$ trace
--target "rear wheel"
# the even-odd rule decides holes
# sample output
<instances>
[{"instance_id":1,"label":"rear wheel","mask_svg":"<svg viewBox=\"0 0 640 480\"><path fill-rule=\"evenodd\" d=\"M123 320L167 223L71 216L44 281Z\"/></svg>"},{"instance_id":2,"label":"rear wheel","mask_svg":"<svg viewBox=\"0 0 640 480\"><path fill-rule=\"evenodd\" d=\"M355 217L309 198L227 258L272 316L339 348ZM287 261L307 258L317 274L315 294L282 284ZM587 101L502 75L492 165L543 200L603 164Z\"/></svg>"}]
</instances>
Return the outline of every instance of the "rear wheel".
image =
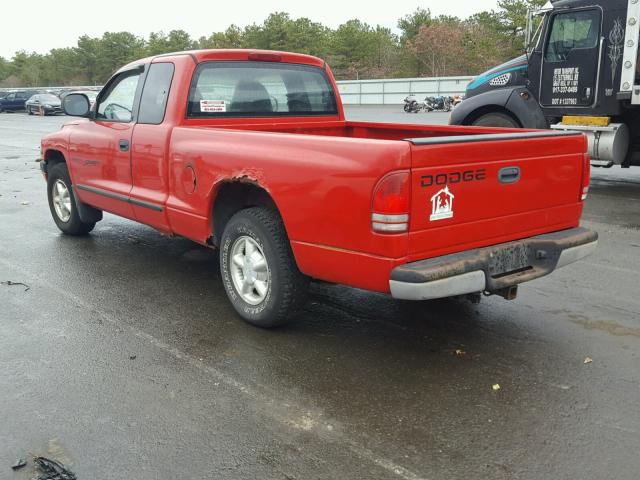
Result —
<instances>
[{"instance_id":1,"label":"rear wheel","mask_svg":"<svg viewBox=\"0 0 640 480\"><path fill-rule=\"evenodd\" d=\"M69 235L83 235L92 231L95 226L95 222L83 222L80 217L78 211L70 177L65 163L58 163L49 170L47 187L48 199L51 213L55 223L62 232Z\"/></svg>"},{"instance_id":2,"label":"rear wheel","mask_svg":"<svg viewBox=\"0 0 640 480\"><path fill-rule=\"evenodd\" d=\"M309 280L298 270L283 223L277 212L262 207L254 207L237 212L225 226L220 245L220 266L223 283L228 297L238 314L247 322L259 327L266 328L278 326L289 322L305 301Z\"/></svg>"},{"instance_id":3,"label":"rear wheel","mask_svg":"<svg viewBox=\"0 0 640 480\"><path fill-rule=\"evenodd\" d=\"M520 128L520 126L514 118L509 115L505 113L497 112L493 112L481 116L472 123L473 126L499 127L506 128Z\"/></svg>"}]
</instances>

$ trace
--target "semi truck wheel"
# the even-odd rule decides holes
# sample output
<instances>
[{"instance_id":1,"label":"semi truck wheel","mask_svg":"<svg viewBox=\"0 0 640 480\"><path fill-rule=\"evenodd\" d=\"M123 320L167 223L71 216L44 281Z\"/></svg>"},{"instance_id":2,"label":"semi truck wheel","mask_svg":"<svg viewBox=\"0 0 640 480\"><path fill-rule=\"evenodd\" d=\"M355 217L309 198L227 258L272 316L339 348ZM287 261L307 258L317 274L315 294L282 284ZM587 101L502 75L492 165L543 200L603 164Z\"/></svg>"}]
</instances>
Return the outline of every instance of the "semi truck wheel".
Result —
<instances>
[{"instance_id":1,"label":"semi truck wheel","mask_svg":"<svg viewBox=\"0 0 640 480\"><path fill-rule=\"evenodd\" d=\"M471 124L474 126L497 127L510 128L521 128L517 121L507 114L498 112L494 112L483 115L477 119Z\"/></svg>"},{"instance_id":2,"label":"semi truck wheel","mask_svg":"<svg viewBox=\"0 0 640 480\"><path fill-rule=\"evenodd\" d=\"M71 181L67 167L65 163L57 163L49 172L47 186L48 201L51 213L55 223L63 233L76 236L86 234L93 230L95 226L95 222L88 223L81 220L77 208Z\"/></svg>"},{"instance_id":3,"label":"semi truck wheel","mask_svg":"<svg viewBox=\"0 0 640 480\"><path fill-rule=\"evenodd\" d=\"M298 270L283 223L278 213L270 209L259 207L252 207L236 213L229 221L223 231L220 248L220 266L222 279L227 295L238 314L247 322L257 327L270 328L285 324L292 319L304 302L308 287L308 279Z\"/></svg>"}]
</instances>

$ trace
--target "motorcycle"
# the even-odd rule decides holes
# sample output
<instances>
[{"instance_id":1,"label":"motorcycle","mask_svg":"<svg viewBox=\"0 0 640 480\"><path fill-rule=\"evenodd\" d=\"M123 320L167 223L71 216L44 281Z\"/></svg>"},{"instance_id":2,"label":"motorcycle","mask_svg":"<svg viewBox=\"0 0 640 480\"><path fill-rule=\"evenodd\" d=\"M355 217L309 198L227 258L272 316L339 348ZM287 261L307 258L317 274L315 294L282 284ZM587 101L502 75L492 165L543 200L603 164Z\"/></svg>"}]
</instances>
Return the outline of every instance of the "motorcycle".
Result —
<instances>
[{"instance_id":1,"label":"motorcycle","mask_svg":"<svg viewBox=\"0 0 640 480\"><path fill-rule=\"evenodd\" d=\"M407 113L418 113L421 109L422 108L413 94L409 94L404 100L404 111Z\"/></svg>"},{"instance_id":2,"label":"motorcycle","mask_svg":"<svg viewBox=\"0 0 640 480\"><path fill-rule=\"evenodd\" d=\"M447 96L440 96L438 97L426 97L424 103L423 109L429 112L433 111L442 112L450 112L452 109L452 98Z\"/></svg>"},{"instance_id":3,"label":"motorcycle","mask_svg":"<svg viewBox=\"0 0 640 480\"><path fill-rule=\"evenodd\" d=\"M435 97L427 96L423 101L418 102L414 94L409 94L404 100L404 111L407 113L417 113L421 111L430 112L434 111L441 112L451 112L454 100L452 97L444 96Z\"/></svg>"}]
</instances>

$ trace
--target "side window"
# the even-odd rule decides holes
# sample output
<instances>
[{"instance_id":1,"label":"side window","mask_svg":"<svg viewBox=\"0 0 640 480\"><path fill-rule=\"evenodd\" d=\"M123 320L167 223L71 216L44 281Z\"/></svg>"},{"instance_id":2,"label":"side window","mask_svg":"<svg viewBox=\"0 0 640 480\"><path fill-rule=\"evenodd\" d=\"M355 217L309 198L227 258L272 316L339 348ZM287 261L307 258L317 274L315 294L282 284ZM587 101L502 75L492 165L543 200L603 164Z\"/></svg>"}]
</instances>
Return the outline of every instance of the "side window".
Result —
<instances>
[{"instance_id":1,"label":"side window","mask_svg":"<svg viewBox=\"0 0 640 480\"><path fill-rule=\"evenodd\" d=\"M138 123L149 124L161 124L164 119L169 92L174 72L174 65L171 63L157 63L150 66L145 82L140 104L140 110L138 118Z\"/></svg>"},{"instance_id":2,"label":"side window","mask_svg":"<svg viewBox=\"0 0 640 480\"><path fill-rule=\"evenodd\" d=\"M123 122L128 122L132 121L133 115L133 107L138 83L140 76L140 71L136 71L123 73L113 81L101 95L100 101L95 118Z\"/></svg>"},{"instance_id":3,"label":"side window","mask_svg":"<svg viewBox=\"0 0 640 480\"><path fill-rule=\"evenodd\" d=\"M595 48L598 44L600 25L600 16L599 11L595 10L569 12L555 15L552 20L552 26L545 54L545 60L549 62L558 62L565 61L570 52L575 49L582 49Z\"/></svg>"},{"instance_id":4,"label":"side window","mask_svg":"<svg viewBox=\"0 0 640 480\"><path fill-rule=\"evenodd\" d=\"M6 99L9 101L11 101L15 99L16 98L16 94L14 93L10 93L12 94L7 95Z\"/></svg>"}]
</instances>

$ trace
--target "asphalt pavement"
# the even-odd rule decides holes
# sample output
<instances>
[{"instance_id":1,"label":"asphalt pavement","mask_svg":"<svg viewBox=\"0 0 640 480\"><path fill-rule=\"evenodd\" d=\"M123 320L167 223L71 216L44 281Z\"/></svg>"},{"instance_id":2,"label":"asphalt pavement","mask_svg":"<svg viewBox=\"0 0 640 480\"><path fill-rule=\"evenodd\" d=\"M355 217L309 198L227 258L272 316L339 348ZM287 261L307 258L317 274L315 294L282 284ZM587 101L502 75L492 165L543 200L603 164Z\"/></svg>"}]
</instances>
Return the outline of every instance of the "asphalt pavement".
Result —
<instances>
[{"instance_id":1,"label":"asphalt pavement","mask_svg":"<svg viewBox=\"0 0 640 480\"><path fill-rule=\"evenodd\" d=\"M166 238L147 227L109 215L85 239L61 236L51 219L37 162L40 136L59 128L64 117L31 117L24 114L0 114L0 369L0 479L32 479L33 463L15 473L9 467L17 458L44 455L64 461L82 480L123 479L493 479L638 479L640 461L640 168L595 170L583 224L600 232L600 248L592 257L521 287L516 301L490 297L477 304L457 299L407 306L385 296L339 286L313 285L311 300L297 324L270 332L252 328L238 319L224 294L215 253L181 238ZM391 108L348 107L348 118L396 122L446 123L446 114L407 114Z\"/></svg>"}]
</instances>

